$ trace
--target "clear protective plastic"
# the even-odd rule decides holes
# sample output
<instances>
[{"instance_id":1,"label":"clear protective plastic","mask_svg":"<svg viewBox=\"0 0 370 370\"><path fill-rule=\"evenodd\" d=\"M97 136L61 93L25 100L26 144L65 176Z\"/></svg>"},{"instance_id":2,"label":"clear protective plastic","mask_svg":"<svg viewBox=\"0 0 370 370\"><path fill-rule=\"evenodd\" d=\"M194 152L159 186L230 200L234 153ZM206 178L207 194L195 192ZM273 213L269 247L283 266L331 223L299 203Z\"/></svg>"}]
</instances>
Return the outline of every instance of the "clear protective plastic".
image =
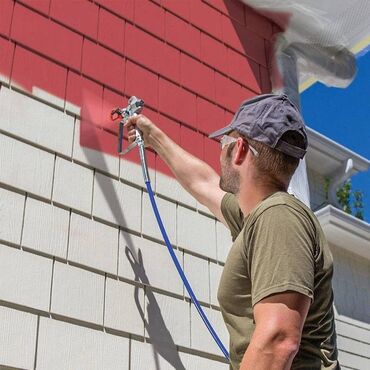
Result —
<instances>
[{"instance_id":1,"label":"clear protective plastic","mask_svg":"<svg viewBox=\"0 0 370 370\"><path fill-rule=\"evenodd\" d=\"M352 82L356 72L356 64L354 55L350 50L354 49L359 43L370 42L370 0L326 0L322 1L314 0L242 0L247 4L262 14L273 20L281 29L282 33L275 42L275 55L285 51L288 47L295 50L298 60L299 80L301 84L312 77L329 86L340 87L346 87Z\"/></svg>"}]
</instances>

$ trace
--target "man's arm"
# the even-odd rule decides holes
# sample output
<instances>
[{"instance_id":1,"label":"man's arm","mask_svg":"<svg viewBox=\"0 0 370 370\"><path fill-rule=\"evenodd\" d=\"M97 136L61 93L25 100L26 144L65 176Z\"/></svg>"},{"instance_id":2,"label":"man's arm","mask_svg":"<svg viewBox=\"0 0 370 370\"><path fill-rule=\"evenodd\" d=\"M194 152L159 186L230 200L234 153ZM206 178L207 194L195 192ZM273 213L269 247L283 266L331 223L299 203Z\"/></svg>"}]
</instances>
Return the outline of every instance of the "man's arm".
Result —
<instances>
[{"instance_id":1,"label":"man's arm","mask_svg":"<svg viewBox=\"0 0 370 370\"><path fill-rule=\"evenodd\" d=\"M303 326L310 306L311 299L307 296L297 292L290 291L272 295L267 297L256 303L253 309L256 327L249 345L241 363L240 370L263 370L267 369L272 370L289 370L293 360L299 348Z\"/></svg>"},{"instance_id":2,"label":"man's arm","mask_svg":"<svg viewBox=\"0 0 370 370\"><path fill-rule=\"evenodd\" d=\"M219 175L207 164L184 150L172 140L150 120L142 114L129 119L127 123L128 131L128 137L130 143L135 140L135 126L142 131L145 144L156 151L169 167L181 185L199 202L205 206L222 222L227 225L221 211L221 202L225 192L220 189L219 184Z\"/></svg>"}]
</instances>

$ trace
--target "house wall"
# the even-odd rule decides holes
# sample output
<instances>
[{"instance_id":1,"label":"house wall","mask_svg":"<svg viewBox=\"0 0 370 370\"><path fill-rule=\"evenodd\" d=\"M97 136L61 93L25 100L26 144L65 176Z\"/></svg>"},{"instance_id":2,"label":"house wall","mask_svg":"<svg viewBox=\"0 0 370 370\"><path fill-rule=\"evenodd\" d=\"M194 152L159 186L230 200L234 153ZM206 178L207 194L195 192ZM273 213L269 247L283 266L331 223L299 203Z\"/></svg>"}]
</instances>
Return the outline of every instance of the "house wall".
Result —
<instances>
[{"instance_id":1,"label":"house wall","mask_svg":"<svg viewBox=\"0 0 370 370\"><path fill-rule=\"evenodd\" d=\"M334 304L336 312L336 319L337 341L338 346L340 363L343 369L357 369L361 370L370 368L370 295L370 266L369 261L342 249L331 243L330 248L333 255L334 267L333 283L334 299ZM312 169L308 169L308 176L310 189L311 207L313 210L321 208L328 202L325 195L325 177Z\"/></svg>"},{"instance_id":2,"label":"house wall","mask_svg":"<svg viewBox=\"0 0 370 370\"><path fill-rule=\"evenodd\" d=\"M310 202L312 210L316 210L324 206L329 201L326 199L325 188L325 176L310 168L308 168L307 171L309 185L310 195Z\"/></svg>"},{"instance_id":3,"label":"house wall","mask_svg":"<svg viewBox=\"0 0 370 370\"><path fill-rule=\"evenodd\" d=\"M333 245L331 245L334 261L334 276L333 280L334 302L337 313L336 317L337 337L340 360L343 368L354 369L366 369L370 368L370 293L370 265L368 261Z\"/></svg>"},{"instance_id":4,"label":"house wall","mask_svg":"<svg viewBox=\"0 0 370 370\"><path fill-rule=\"evenodd\" d=\"M0 5L0 277L0 367L31 369L227 369L227 365L197 315L174 268L160 236L151 211L136 152L120 159L116 154L116 125L105 121L113 107L125 105L132 94L145 99L146 105L144 113L154 120L176 141L218 170L219 146L206 135L229 121L241 100L271 89L267 64L267 52L272 31L272 24L237 1L230 0L184 1L117 1L1 0ZM151 178L157 194L158 205L176 252L202 304L226 346L228 341L216 298L218 282L230 242L227 230L179 186L161 160L152 152L147 151Z\"/></svg>"}]
</instances>

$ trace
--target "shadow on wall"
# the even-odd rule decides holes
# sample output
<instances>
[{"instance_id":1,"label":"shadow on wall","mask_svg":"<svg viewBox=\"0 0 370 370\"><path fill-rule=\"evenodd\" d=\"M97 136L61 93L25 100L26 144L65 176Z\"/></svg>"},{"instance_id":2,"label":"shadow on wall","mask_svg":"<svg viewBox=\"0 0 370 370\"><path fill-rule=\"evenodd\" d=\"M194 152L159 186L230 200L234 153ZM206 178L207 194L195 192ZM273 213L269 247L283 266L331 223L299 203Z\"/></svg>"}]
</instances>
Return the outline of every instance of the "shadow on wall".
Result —
<instances>
[{"instance_id":1,"label":"shadow on wall","mask_svg":"<svg viewBox=\"0 0 370 370\"><path fill-rule=\"evenodd\" d=\"M144 311L140 304L138 297L138 287L135 285L135 301L139 312L144 322L146 330L152 342L154 349L154 358L156 369L160 369L158 355L160 355L176 369L179 370L185 370L185 368L181 361L177 351L176 346L169 331L168 330L161 314L161 312L153 293L149 287L145 289L147 301L147 310L148 316L146 320ZM151 285L146 274L143 262L141 250L139 249L137 259L135 256L133 251L134 247L131 242L126 240L128 244L125 249L125 253L135 274L135 281L139 281L147 285Z\"/></svg>"},{"instance_id":2,"label":"shadow on wall","mask_svg":"<svg viewBox=\"0 0 370 370\"><path fill-rule=\"evenodd\" d=\"M138 286L135 287L134 299L138 310L144 322L146 330L153 345L155 366L156 370L160 370L160 366L158 356L161 356L176 369L181 370L186 370L180 358L175 344L171 335L166 326L158 304L152 291L146 287L146 296L148 303L147 311L149 316L146 320L144 309L140 305L138 297ZM145 271L141 251L139 250L137 258L134 254L134 243L127 233L126 242L130 249L127 246L125 252L135 274L135 280L139 281L145 284L149 285L150 283ZM126 224L124 215L121 208L116 206L120 202L112 183L102 183L101 178L96 177L98 186L100 187L106 200L114 214L115 220L123 220L122 224ZM102 170L108 171L108 166L99 148L96 148L96 152L92 153L90 149L83 149L88 163L92 165L98 161ZM100 142L92 137L93 142ZM93 129L90 134L95 132Z\"/></svg>"},{"instance_id":3,"label":"shadow on wall","mask_svg":"<svg viewBox=\"0 0 370 370\"><path fill-rule=\"evenodd\" d=\"M233 77L238 77L242 82L246 77L247 73L252 73L252 78L255 81L248 80L249 85L257 87L259 93L271 93L273 89L271 80L273 78L274 90L281 88L283 84L283 79L273 66L276 62L274 55L274 51L279 34L283 34L288 27L292 14L288 13L272 11L262 7L257 11L251 6L246 4L249 0L232 1L234 0L223 0L225 8L230 17L229 25L224 19L223 26L224 32L228 38L231 47L246 55L245 61L240 65L233 65L232 58L229 62L232 69L239 69L239 75L235 74ZM244 11L240 8L244 5ZM249 63L249 68L245 63ZM273 70L276 72L272 75Z\"/></svg>"}]
</instances>

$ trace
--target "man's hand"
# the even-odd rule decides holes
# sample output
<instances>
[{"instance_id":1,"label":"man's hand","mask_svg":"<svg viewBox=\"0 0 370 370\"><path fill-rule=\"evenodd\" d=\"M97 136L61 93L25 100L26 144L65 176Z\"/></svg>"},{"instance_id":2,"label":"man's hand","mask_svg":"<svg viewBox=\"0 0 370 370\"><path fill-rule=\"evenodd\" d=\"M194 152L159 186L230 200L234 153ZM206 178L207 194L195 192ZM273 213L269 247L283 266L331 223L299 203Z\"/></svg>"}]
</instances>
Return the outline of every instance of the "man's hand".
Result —
<instances>
[{"instance_id":1,"label":"man's hand","mask_svg":"<svg viewBox=\"0 0 370 370\"><path fill-rule=\"evenodd\" d=\"M219 184L219 176L208 164L188 153L167 136L164 132L145 116L141 114L129 118L125 125L128 131L128 139L130 144L135 140L136 136L135 129L139 129L142 133L145 146L154 149L159 156L163 159L172 171L179 183L199 202L204 205L222 222L227 225L221 211L221 202L225 192L220 189Z\"/></svg>"},{"instance_id":2,"label":"man's hand","mask_svg":"<svg viewBox=\"0 0 370 370\"><path fill-rule=\"evenodd\" d=\"M145 147L149 147L155 149L156 137L161 132L159 128L148 118L141 114L129 118L124 126L127 126L129 145L135 140L136 136L135 129L139 129L142 133L145 145Z\"/></svg>"},{"instance_id":3,"label":"man's hand","mask_svg":"<svg viewBox=\"0 0 370 370\"><path fill-rule=\"evenodd\" d=\"M250 343L241 363L240 370L263 370L267 369L272 370L286 370L290 369L293 360L299 348L303 326L309 309L311 300L308 296L296 292L290 291L272 295L265 298L255 304L253 311L256 324L256 328L254 332Z\"/></svg>"}]
</instances>

